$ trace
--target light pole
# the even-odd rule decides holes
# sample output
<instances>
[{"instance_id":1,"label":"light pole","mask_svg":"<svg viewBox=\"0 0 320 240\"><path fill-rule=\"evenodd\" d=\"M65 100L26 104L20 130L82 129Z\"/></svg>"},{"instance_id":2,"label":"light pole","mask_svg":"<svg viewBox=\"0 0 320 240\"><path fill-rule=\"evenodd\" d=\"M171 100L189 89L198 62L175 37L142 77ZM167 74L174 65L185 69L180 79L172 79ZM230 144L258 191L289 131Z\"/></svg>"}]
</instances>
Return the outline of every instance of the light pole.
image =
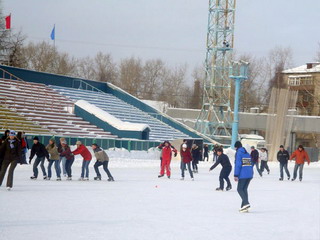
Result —
<instances>
[{"instance_id":1,"label":"light pole","mask_svg":"<svg viewBox=\"0 0 320 240\"><path fill-rule=\"evenodd\" d=\"M244 61L236 61L231 64L229 77L235 81L235 85L234 106L234 110L232 128L232 135L231 148L234 149L234 145L235 143L238 139L238 134L239 116L239 112L238 114L239 108L240 96L241 82L246 79L247 79L249 63Z\"/></svg>"}]
</instances>

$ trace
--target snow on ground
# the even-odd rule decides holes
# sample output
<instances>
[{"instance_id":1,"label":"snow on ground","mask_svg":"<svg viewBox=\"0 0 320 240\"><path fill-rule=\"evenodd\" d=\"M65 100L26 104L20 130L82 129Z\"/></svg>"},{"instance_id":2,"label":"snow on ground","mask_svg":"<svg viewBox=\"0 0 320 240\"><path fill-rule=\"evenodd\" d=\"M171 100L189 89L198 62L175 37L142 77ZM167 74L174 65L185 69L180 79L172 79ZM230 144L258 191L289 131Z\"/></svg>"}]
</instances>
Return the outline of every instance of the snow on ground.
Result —
<instances>
[{"instance_id":1,"label":"snow on ground","mask_svg":"<svg viewBox=\"0 0 320 240\"><path fill-rule=\"evenodd\" d=\"M211 163L200 163L199 174L194 175L196 181L192 182L187 173L185 182L180 180L179 161L173 161L172 166L172 179L163 178L158 180L159 162L156 152L151 151L142 155L138 153L128 153L124 151L109 151L110 159L110 169L116 181L107 183L104 172L102 181L93 181L94 173L93 166L94 160L90 166L90 182L80 182L76 180L56 182L55 180L47 181L39 179L35 181L29 179L32 173L32 166L18 166L15 173L14 188L9 193L4 187L0 188L0 240L32 240L37 239L58 240L88 239L133 240L154 240L158 239L173 240L215 239L232 240L258 240L270 239L277 240L316 240L320 239L319 203L320 199L320 163L314 163L309 166L305 166L303 182L278 181L278 165L270 162L271 174L261 178L256 174L249 188L249 195L252 208L250 213L239 213L240 199L236 191L236 183L232 181L233 189L228 192L216 192L215 189L218 185L219 167L212 172L208 172ZM73 170L74 180L80 176L80 162L78 158ZM293 168L293 163L290 163L290 172Z\"/></svg>"}]
</instances>

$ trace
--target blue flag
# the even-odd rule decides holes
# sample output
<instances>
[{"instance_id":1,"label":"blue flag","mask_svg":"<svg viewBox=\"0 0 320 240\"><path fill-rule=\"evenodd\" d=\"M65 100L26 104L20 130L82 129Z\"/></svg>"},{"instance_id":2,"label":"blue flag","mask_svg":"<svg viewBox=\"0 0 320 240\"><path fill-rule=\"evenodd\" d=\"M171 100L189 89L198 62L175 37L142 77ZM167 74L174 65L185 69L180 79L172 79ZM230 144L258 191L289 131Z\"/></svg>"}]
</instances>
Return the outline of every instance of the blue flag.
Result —
<instances>
[{"instance_id":1,"label":"blue flag","mask_svg":"<svg viewBox=\"0 0 320 240\"><path fill-rule=\"evenodd\" d=\"M51 33L51 40L55 40L55 24L54 26Z\"/></svg>"}]
</instances>

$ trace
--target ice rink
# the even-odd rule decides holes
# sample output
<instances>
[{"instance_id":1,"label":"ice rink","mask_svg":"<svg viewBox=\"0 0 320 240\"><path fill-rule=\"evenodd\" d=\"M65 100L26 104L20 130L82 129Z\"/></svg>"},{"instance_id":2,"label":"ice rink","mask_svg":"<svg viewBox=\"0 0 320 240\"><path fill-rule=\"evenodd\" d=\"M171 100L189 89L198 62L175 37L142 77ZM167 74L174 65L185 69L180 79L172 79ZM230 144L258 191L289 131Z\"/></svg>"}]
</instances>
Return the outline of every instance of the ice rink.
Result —
<instances>
[{"instance_id":1,"label":"ice rink","mask_svg":"<svg viewBox=\"0 0 320 240\"><path fill-rule=\"evenodd\" d=\"M116 182L106 182L107 176L103 173L103 181L94 181L93 160L90 166L90 182L77 181L80 174L79 159L73 169L74 180L70 182L64 180L60 182L55 181L55 172L53 171L54 180L46 181L41 178L35 181L28 178L33 174L31 166L18 166L15 173L14 186L11 192L7 191L4 184L0 190L0 240L32 240L36 239L55 240L101 239L108 240L153 240L157 239L172 240L200 239L247 240L261 240L265 239L280 240L320 240L320 164L314 163L304 168L304 178L302 182L279 181L278 164L270 163L272 173L261 178L256 174L249 188L249 198L252 208L250 213L239 213L240 199L236 191L236 184L232 179L233 189L228 192L216 192L220 167L216 168L213 172L208 172L211 163L200 163L199 174L195 174L195 179L193 183L187 173L184 181L180 181L180 171L176 160L172 165L172 179L158 179L159 160L149 160L111 159L110 168ZM294 163L290 163L290 171L292 172Z\"/></svg>"}]
</instances>

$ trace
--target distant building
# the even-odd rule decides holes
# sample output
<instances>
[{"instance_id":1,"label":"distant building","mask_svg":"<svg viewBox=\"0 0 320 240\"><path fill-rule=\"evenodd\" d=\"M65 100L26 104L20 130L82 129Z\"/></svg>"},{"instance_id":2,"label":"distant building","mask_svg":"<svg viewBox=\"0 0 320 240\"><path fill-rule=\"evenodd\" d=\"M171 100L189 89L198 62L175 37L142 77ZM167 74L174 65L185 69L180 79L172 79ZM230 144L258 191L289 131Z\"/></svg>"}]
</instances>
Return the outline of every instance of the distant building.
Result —
<instances>
[{"instance_id":1,"label":"distant building","mask_svg":"<svg viewBox=\"0 0 320 240\"><path fill-rule=\"evenodd\" d=\"M316 63L308 63L304 65L294 68L283 71L284 79L288 85L290 89L298 91L297 110L299 115L308 115L319 116L320 114L320 63L318 62Z\"/></svg>"}]
</instances>

